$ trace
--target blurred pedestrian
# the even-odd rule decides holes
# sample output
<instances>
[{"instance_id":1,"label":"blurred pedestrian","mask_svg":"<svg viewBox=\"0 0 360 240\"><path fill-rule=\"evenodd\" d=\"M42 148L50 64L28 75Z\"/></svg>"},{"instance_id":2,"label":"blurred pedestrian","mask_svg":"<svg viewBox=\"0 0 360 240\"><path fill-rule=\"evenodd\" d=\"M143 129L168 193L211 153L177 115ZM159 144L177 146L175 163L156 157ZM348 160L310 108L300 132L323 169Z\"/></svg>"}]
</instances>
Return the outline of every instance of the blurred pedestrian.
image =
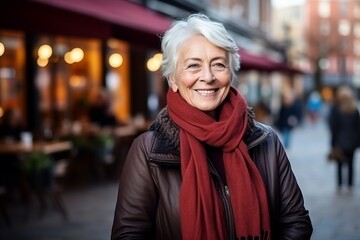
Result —
<instances>
[{"instance_id":1,"label":"blurred pedestrian","mask_svg":"<svg viewBox=\"0 0 360 240\"><path fill-rule=\"evenodd\" d=\"M236 72L239 68L238 47L222 24L212 21L202 14L194 14L184 21L176 21L162 38L163 64L163 75L168 80L167 105L160 113L147 131L134 140L124 164L120 178L118 195L112 231L112 239L207 239L310 239L312 227L308 212L304 207L303 196L292 171L286 154L275 132L269 127L254 120L254 116L241 93L230 85L237 77Z\"/></svg>"},{"instance_id":2,"label":"blurred pedestrian","mask_svg":"<svg viewBox=\"0 0 360 240\"><path fill-rule=\"evenodd\" d=\"M337 149L343 155L337 161L337 186L339 191L341 189L343 182L343 166L347 164L348 170L348 176L347 185L350 191L353 187L354 169L354 155L355 151L360 145L360 118L359 111L357 108L357 103L353 92L349 86L340 86L336 93L335 100L330 109L328 121L331 135L331 147L333 150Z\"/></svg>"},{"instance_id":3,"label":"blurred pedestrian","mask_svg":"<svg viewBox=\"0 0 360 240\"><path fill-rule=\"evenodd\" d=\"M96 125L99 127L103 127L107 126L109 127L118 125L117 124L117 120L112 110L112 106L108 93L104 91L100 91L93 100L90 106L89 111L89 119L91 123Z\"/></svg>"},{"instance_id":4,"label":"blurred pedestrian","mask_svg":"<svg viewBox=\"0 0 360 240\"><path fill-rule=\"evenodd\" d=\"M322 106L322 100L320 95L319 92L315 91L313 91L309 96L307 103L307 107L308 115L309 119L312 124L315 124L319 118Z\"/></svg>"},{"instance_id":5,"label":"blurred pedestrian","mask_svg":"<svg viewBox=\"0 0 360 240\"><path fill-rule=\"evenodd\" d=\"M289 93L285 93L282 95L282 99L280 108L275 124L281 135L282 140L285 147L285 148L289 148L290 145L292 132L295 127L299 124L300 110L295 103L295 100L293 96Z\"/></svg>"}]
</instances>

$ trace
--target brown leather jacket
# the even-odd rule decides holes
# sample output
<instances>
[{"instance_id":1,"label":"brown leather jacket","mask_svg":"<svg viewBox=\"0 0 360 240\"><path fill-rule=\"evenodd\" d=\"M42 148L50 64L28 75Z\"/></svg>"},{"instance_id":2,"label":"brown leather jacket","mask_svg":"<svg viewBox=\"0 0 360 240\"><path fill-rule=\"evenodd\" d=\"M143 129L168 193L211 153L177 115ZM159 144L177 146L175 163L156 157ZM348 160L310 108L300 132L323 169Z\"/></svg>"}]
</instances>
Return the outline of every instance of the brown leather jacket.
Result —
<instances>
[{"instance_id":1,"label":"brown leather jacket","mask_svg":"<svg viewBox=\"0 0 360 240\"><path fill-rule=\"evenodd\" d=\"M181 239L181 231L179 217L179 191L181 183L179 148L179 129L168 116L165 108L151 126L149 131L141 135L134 140L122 169L119 185L119 189L112 231L111 239L151 239L172 240ZM304 207L304 203L302 193L298 185L283 147L274 131L269 127L255 121L250 113L248 129L245 139L247 143L250 155L257 166L264 180L267 190L271 220L272 232L272 239L310 239L312 232L312 225L308 212ZM216 186L225 206L229 203L224 186L217 176L216 171L210 167ZM234 236L234 231L231 222L232 217L230 212L227 223L229 235Z\"/></svg>"}]
</instances>

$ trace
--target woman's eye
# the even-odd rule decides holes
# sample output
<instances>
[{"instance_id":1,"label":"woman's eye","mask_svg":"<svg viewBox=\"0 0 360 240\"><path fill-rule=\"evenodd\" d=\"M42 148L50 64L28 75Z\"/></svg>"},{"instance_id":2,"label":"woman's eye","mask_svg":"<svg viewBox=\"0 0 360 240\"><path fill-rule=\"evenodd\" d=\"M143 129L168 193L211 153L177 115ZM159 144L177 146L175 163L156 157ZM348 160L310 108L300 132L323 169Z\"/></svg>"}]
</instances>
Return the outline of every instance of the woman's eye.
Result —
<instances>
[{"instance_id":1,"label":"woman's eye","mask_svg":"<svg viewBox=\"0 0 360 240\"><path fill-rule=\"evenodd\" d=\"M197 64L190 64L186 67L189 68L197 68L200 66Z\"/></svg>"},{"instance_id":2,"label":"woman's eye","mask_svg":"<svg viewBox=\"0 0 360 240\"><path fill-rule=\"evenodd\" d=\"M221 63L215 63L211 65L215 68L222 69L226 67L225 64Z\"/></svg>"}]
</instances>

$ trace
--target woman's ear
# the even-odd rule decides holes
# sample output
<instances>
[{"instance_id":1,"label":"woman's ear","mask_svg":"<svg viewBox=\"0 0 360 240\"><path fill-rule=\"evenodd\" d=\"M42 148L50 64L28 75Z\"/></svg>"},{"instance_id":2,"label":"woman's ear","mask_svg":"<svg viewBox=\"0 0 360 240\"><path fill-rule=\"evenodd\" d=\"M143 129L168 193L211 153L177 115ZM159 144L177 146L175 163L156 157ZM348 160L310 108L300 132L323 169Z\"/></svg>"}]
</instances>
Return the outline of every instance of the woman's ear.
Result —
<instances>
[{"instance_id":1,"label":"woman's ear","mask_svg":"<svg viewBox=\"0 0 360 240\"><path fill-rule=\"evenodd\" d=\"M178 90L178 87L176 83L176 82L173 77L170 77L169 81L169 85L171 89L175 92L179 91Z\"/></svg>"}]
</instances>

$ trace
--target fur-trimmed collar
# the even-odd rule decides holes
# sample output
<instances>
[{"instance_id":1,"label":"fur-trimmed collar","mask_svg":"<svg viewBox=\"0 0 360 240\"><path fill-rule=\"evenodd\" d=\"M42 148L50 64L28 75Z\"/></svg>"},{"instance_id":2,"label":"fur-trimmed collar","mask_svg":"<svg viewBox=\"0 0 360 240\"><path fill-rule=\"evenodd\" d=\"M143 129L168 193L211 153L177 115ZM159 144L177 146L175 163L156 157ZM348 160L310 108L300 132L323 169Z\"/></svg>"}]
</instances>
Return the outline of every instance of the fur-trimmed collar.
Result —
<instances>
[{"instance_id":1,"label":"fur-trimmed collar","mask_svg":"<svg viewBox=\"0 0 360 240\"><path fill-rule=\"evenodd\" d=\"M157 117L150 126L149 130L153 130L157 139L154 150L159 153L171 153L177 155L179 155L180 133L180 129L170 117L169 117L167 108L165 106L160 112ZM246 143L250 143L259 137L263 133L262 129L256 126L255 115L251 107L248 107L248 127L244 139Z\"/></svg>"}]
</instances>

